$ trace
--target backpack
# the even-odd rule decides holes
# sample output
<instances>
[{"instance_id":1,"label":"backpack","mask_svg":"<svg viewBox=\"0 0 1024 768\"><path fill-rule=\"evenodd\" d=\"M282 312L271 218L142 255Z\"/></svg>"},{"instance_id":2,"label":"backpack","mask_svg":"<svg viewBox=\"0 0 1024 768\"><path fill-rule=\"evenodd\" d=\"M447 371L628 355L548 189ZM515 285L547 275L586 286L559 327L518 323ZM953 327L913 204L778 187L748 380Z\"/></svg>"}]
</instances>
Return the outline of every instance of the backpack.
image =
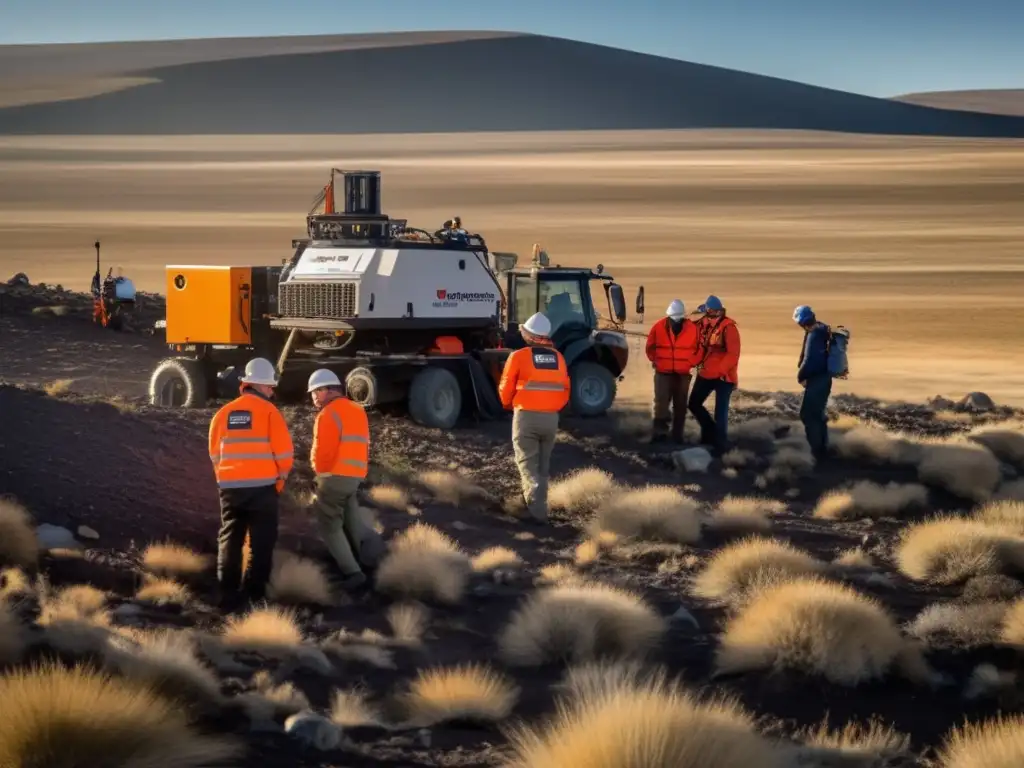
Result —
<instances>
[{"instance_id":1,"label":"backpack","mask_svg":"<svg viewBox=\"0 0 1024 768\"><path fill-rule=\"evenodd\" d=\"M826 347L827 363L828 371L833 378L847 379L849 374L848 350L850 331L843 326L838 326L834 329L829 327Z\"/></svg>"}]
</instances>

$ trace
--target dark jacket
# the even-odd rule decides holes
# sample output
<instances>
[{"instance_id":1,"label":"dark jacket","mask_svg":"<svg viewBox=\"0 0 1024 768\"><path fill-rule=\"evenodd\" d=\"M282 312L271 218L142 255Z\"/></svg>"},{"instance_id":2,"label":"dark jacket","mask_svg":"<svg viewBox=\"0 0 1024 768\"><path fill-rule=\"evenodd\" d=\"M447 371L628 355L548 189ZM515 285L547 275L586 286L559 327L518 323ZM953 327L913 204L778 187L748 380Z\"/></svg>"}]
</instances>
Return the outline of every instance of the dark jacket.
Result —
<instances>
[{"instance_id":1,"label":"dark jacket","mask_svg":"<svg viewBox=\"0 0 1024 768\"><path fill-rule=\"evenodd\" d=\"M806 332L799 360L797 378L800 383L804 382L813 377L828 374L828 344L830 328L825 324L818 322Z\"/></svg>"}]
</instances>

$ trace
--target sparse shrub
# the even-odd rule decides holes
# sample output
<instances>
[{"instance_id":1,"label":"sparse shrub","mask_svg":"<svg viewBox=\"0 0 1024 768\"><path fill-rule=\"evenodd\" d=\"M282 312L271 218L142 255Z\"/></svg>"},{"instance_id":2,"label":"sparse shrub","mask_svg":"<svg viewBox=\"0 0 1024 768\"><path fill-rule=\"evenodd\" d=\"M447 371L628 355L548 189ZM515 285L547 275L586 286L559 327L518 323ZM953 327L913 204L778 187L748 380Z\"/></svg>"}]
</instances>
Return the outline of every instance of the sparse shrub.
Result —
<instances>
[{"instance_id":1,"label":"sparse shrub","mask_svg":"<svg viewBox=\"0 0 1024 768\"><path fill-rule=\"evenodd\" d=\"M944 584L952 584L973 576L1024 570L1024 537L1016 535L1012 529L954 516L942 516L912 525L900 532L895 550L895 557L899 570L908 577L916 581Z\"/></svg>"},{"instance_id":2,"label":"sparse shrub","mask_svg":"<svg viewBox=\"0 0 1024 768\"><path fill-rule=\"evenodd\" d=\"M700 539L699 503L672 486L649 486L644 488L627 490L608 498L598 507L591 527L593 537L602 533L611 533L623 538L667 541L677 543L693 543Z\"/></svg>"},{"instance_id":3,"label":"sparse shrub","mask_svg":"<svg viewBox=\"0 0 1024 768\"><path fill-rule=\"evenodd\" d=\"M926 486L918 484L902 484L890 482L884 486L867 480L862 480L845 490L835 490L825 494L820 498L813 512L814 517L826 519L836 519L877 518L898 515L908 510L926 506L928 494Z\"/></svg>"},{"instance_id":4,"label":"sparse shrub","mask_svg":"<svg viewBox=\"0 0 1024 768\"><path fill-rule=\"evenodd\" d=\"M277 551L274 555L274 562L266 596L275 601L290 604L309 604L327 606L335 603L328 580L323 568L317 563L289 552Z\"/></svg>"},{"instance_id":5,"label":"sparse shrub","mask_svg":"<svg viewBox=\"0 0 1024 768\"><path fill-rule=\"evenodd\" d=\"M454 721L490 722L503 720L510 715L520 693L519 688L505 676L486 666L478 664L467 664L454 667L421 670L409 686L409 690L398 697L405 711L407 722L418 727L429 727L439 723Z\"/></svg>"},{"instance_id":6,"label":"sparse shrub","mask_svg":"<svg viewBox=\"0 0 1024 768\"><path fill-rule=\"evenodd\" d=\"M1024 599L1012 603L1005 612L1002 625L1000 629L999 638L1002 643L1024 649Z\"/></svg>"},{"instance_id":7,"label":"sparse shrub","mask_svg":"<svg viewBox=\"0 0 1024 768\"><path fill-rule=\"evenodd\" d=\"M0 766L65 766L78 765L84 759L111 765L153 768L197 768L221 764L244 754L241 745L227 738L201 735L191 727L183 710L172 700L162 698L151 689L131 680L116 678L81 667L67 668L49 664L39 667L13 669L0 678Z\"/></svg>"},{"instance_id":8,"label":"sparse shrub","mask_svg":"<svg viewBox=\"0 0 1024 768\"><path fill-rule=\"evenodd\" d=\"M664 620L638 596L626 590L605 584L576 584L568 583L539 590L529 595L515 611L499 637L499 648L504 661L514 666L539 666L549 662L565 661L578 662L608 656L627 658L643 656L659 641L666 628Z\"/></svg>"},{"instance_id":9,"label":"sparse shrub","mask_svg":"<svg viewBox=\"0 0 1024 768\"><path fill-rule=\"evenodd\" d=\"M750 533L767 531L771 526L770 516L782 514L786 511L785 503L766 497L757 496L735 497L730 495L722 499L712 512L708 527L718 532L739 533Z\"/></svg>"},{"instance_id":10,"label":"sparse shrub","mask_svg":"<svg viewBox=\"0 0 1024 768\"><path fill-rule=\"evenodd\" d=\"M31 517L26 508L12 499L0 497L0 566L9 566L17 568L32 569L37 565L39 554L39 545Z\"/></svg>"},{"instance_id":11,"label":"sparse shrub","mask_svg":"<svg viewBox=\"0 0 1024 768\"><path fill-rule=\"evenodd\" d=\"M895 622L879 603L848 586L815 578L803 578L762 589L727 620L715 658L716 674L732 674L760 670L796 669L821 676L834 683L853 686L865 681L882 677L905 658L908 648Z\"/></svg>"},{"instance_id":12,"label":"sparse shrub","mask_svg":"<svg viewBox=\"0 0 1024 768\"><path fill-rule=\"evenodd\" d=\"M381 563L376 576L377 587L379 591L408 598L433 599L443 603L452 604L458 603L463 596L471 569L470 560L455 541L433 526L418 522L396 535L391 542L390 550Z\"/></svg>"},{"instance_id":13,"label":"sparse shrub","mask_svg":"<svg viewBox=\"0 0 1024 768\"><path fill-rule=\"evenodd\" d=\"M152 574L160 576L187 578L197 576L205 571L210 565L210 558L199 553L183 545L171 542L150 544L144 552L142 558L143 567Z\"/></svg>"},{"instance_id":14,"label":"sparse shrub","mask_svg":"<svg viewBox=\"0 0 1024 768\"><path fill-rule=\"evenodd\" d=\"M508 733L512 751L503 768L720 768L784 768L787 764L783 752L773 743L758 734L753 717L734 700L722 697L702 701L661 672L638 678L609 669L607 682L595 682L582 687L583 694L558 697L555 715L542 725L532 728L519 726Z\"/></svg>"},{"instance_id":15,"label":"sparse shrub","mask_svg":"<svg viewBox=\"0 0 1024 768\"><path fill-rule=\"evenodd\" d=\"M270 657L281 657L291 655L302 643L304 638L293 611L272 607L254 609L243 615L230 617L224 625L221 636L221 641L225 649L232 652L245 651L257 653Z\"/></svg>"},{"instance_id":16,"label":"sparse shrub","mask_svg":"<svg viewBox=\"0 0 1024 768\"><path fill-rule=\"evenodd\" d=\"M918 478L922 483L943 489L959 497L976 502L986 501L992 496L1002 477L999 461L985 446L970 442L948 441L925 444L921 450L921 459L918 465Z\"/></svg>"},{"instance_id":17,"label":"sparse shrub","mask_svg":"<svg viewBox=\"0 0 1024 768\"><path fill-rule=\"evenodd\" d=\"M370 489L369 496L370 500L377 506L394 509L400 511L406 511L410 503L408 494L404 489L391 485L376 485Z\"/></svg>"},{"instance_id":18,"label":"sparse shrub","mask_svg":"<svg viewBox=\"0 0 1024 768\"><path fill-rule=\"evenodd\" d=\"M937 603L928 606L918 614L908 628L908 633L933 645L943 642L964 646L974 646L990 644L998 639L1007 607L1005 603L991 602L980 602L971 604Z\"/></svg>"},{"instance_id":19,"label":"sparse shrub","mask_svg":"<svg viewBox=\"0 0 1024 768\"><path fill-rule=\"evenodd\" d=\"M936 768L1019 768L1024 762L1024 715L1001 716L979 723L967 723L950 731L938 752Z\"/></svg>"},{"instance_id":20,"label":"sparse shrub","mask_svg":"<svg viewBox=\"0 0 1024 768\"><path fill-rule=\"evenodd\" d=\"M591 467L577 470L551 484L548 496L549 509L564 511L583 516L593 513L601 503L617 492L619 488L613 476L606 471Z\"/></svg>"},{"instance_id":21,"label":"sparse shrub","mask_svg":"<svg viewBox=\"0 0 1024 768\"><path fill-rule=\"evenodd\" d=\"M757 536L752 536L731 544L715 552L694 579L692 591L694 595L705 599L732 602L742 601L752 592L762 587L786 580L823 572L826 567L825 563L783 541Z\"/></svg>"}]
</instances>

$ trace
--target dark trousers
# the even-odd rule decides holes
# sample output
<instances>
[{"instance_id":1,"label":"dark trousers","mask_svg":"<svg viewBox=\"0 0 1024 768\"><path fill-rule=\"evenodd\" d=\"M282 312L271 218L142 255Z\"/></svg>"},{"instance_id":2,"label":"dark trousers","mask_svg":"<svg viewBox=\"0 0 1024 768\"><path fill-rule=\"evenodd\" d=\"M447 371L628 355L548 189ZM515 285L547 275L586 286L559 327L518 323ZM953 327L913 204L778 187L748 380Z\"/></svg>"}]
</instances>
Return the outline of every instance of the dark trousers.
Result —
<instances>
[{"instance_id":1,"label":"dark trousers","mask_svg":"<svg viewBox=\"0 0 1024 768\"><path fill-rule=\"evenodd\" d=\"M669 426L669 411L671 406L671 431L673 440L680 443L683 441L686 413L687 396L692 376L688 374L665 373L656 372L654 382L653 437L663 437L667 435Z\"/></svg>"},{"instance_id":2,"label":"dark trousers","mask_svg":"<svg viewBox=\"0 0 1024 768\"><path fill-rule=\"evenodd\" d=\"M225 489L220 490L221 514L221 526L218 539L217 577L222 591L225 595L238 592L243 586L242 562L244 541L248 532L251 552L247 571L244 575L244 589L248 596L254 599L263 599L271 573L273 552L277 542L279 513L278 509L279 497L275 487L271 485L257 488Z\"/></svg>"},{"instance_id":3,"label":"dark trousers","mask_svg":"<svg viewBox=\"0 0 1024 768\"><path fill-rule=\"evenodd\" d=\"M813 454L818 459L824 458L828 452L827 404L831 393L832 383L832 377L828 374L822 374L811 378L807 380L800 411L800 418L804 426L807 440Z\"/></svg>"},{"instance_id":4,"label":"dark trousers","mask_svg":"<svg viewBox=\"0 0 1024 768\"><path fill-rule=\"evenodd\" d=\"M718 379L703 378L698 376L694 384L689 400L689 409L699 423L701 430L701 443L714 446L718 450L726 450L728 443L728 420L731 396L735 387L733 383ZM704 405L707 399L713 392L715 396L714 419Z\"/></svg>"}]
</instances>

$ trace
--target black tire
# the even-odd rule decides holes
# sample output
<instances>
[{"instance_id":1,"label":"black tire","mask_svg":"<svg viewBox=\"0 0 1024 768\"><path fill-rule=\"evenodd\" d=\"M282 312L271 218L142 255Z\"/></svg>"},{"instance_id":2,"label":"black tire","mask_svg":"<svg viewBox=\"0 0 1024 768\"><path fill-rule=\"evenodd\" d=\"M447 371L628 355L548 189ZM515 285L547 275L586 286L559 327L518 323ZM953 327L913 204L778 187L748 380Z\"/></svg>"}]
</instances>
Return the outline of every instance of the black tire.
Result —
<instances>
[{"instance_id":1,"label":"black tire","mask_svg":"<svg viewBox=\"0 0 1024 768\"><path fill-rule=\"evenodd\" d=\"M415 375L409 386L408 403L409 414L414 422L423 426L447 429L454 427L460 415L462 402L462 393L458 380L455 375L445 368L431 365Z\"/></svg>"},{"instance_id":2,"label":"black tire","mask_svg":"<svg viewBox=\"0 0 1024 768\"><path fill-rule=\"evenodd\" d=\"M181 357L165 359L158 364L151 375L149 383L149 401L151 405L173 408L197 408L205 406L209 396L209 385L206 367L202 361Z\"/></svg>"},{"instance_id":3,"label":"black tire","mask_svg":"<svg viewBox=\"0 0 1024 768\"><path fill-rule=\"evenodd\" d=\"M571 384L570 393L570 409L573 414L581 416L600 416L607 412L613 404L617 390L616 378L607 368L595 362L579 362L572 366L570 373Z\"/></svg>"},{"instance_id":4,"label":"black tire","mask_svg":"<svg viewBox=\"0 0 1024 768\"><path fill-rule=\"evenodd\" d=\"M348 398L360 405L365 409L372 408L378 404L379 388L377 377L370 369L361 366L351 370L345 379L345 388Z\"/></svg>"}]
</instances>

